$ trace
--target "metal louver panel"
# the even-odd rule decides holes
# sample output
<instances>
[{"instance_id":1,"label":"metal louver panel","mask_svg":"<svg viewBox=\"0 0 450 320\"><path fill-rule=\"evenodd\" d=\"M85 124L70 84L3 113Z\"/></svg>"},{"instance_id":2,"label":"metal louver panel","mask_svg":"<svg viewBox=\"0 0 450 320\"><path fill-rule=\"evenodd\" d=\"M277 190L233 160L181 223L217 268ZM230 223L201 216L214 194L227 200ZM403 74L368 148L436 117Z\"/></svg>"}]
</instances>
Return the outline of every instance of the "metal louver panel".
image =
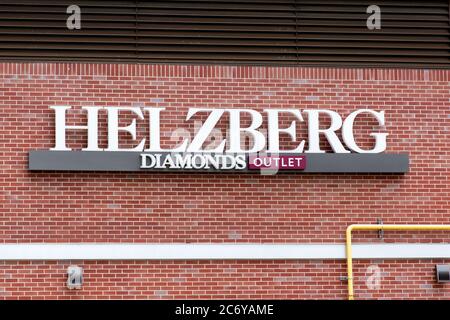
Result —
<instances>
[{"instance_id":1,"label":"metal louver panel","mask_svg":"<svg viewBox=\"0 0 450 320\"><path fill-rule=\"evenodd\" d=\"M299 47L302 64L335 64L358 65L402 65L448 67L450 63L449 0L410 1L406 0L389 1L353 0L298 0L297 14L299 15ZM366 25L367 18L366 9L375 3L381 8L382 26L381 30L367 30Z\"/></svg>"},{"instance_id":2,"label":"metal louver panel","mask_svg":"<svg viewBox=\"0 0 450 320\"><path fill-rule=\"evenodd\" d=\"M3 0L0 4L0 60L117 61L151 63L208 63L300 65L391 66L444 67L450 66L450 43L449 0L410 1L406 0L381 0L376 2L382 9L382 29L370 31L366 26L367 15L366 10L373 1L343 0L195 0L136 1L118 0L104 1L76 0L82 11L82 30L70 30L66 29L66 8L75 1L34 0Z\"/></svg>"}]
</instances>

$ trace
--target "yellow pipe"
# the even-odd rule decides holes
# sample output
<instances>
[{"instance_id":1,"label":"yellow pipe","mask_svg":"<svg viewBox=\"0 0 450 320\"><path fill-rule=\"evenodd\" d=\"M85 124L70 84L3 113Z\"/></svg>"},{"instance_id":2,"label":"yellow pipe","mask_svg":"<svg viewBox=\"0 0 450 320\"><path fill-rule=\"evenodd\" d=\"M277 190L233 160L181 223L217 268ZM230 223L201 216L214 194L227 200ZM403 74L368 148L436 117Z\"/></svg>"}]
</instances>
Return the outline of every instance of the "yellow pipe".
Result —
<instances>
[{"instance_id":1,"label":"yellow pipe","mask_svg":"<svg viewBox=\"0 0 450 320\"><path fill-rule=\"evenodd\" d=\"M386 231L390 230L409 231L423 231L450 230L450 225L399 225L387 224L385 225L381 224L377 225L367 224L354 224L347 227L346 232L346 246L347 268L348 290L348 300L354 300L353 276L352 257L352 231L361 230L367 231L374 230L379 231L381 230Z\"/></svg>"}]
</instances>

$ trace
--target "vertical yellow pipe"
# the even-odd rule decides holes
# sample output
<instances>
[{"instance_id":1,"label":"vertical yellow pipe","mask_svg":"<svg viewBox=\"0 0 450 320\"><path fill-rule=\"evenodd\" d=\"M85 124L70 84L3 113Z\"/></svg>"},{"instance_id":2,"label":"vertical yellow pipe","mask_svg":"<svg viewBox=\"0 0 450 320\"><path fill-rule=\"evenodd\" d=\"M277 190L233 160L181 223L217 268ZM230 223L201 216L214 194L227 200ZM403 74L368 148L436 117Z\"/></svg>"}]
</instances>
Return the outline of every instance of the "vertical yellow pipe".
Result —
<instances>
[{"instance_id":1,"label":"vertical yellow pipe","mask_svg":"<svg viewBox=\"0 0 450 320\"><path fill-rule=\"evenodd\" d=\"M353 279L352 254L352 230L392 230L415 231L423 231L442 230L446 230L450 231L450 225L379 225L361 224L359 225L355 224L353 225L349 225L346 230L346 248L347 268L348 290L348 300L354 300L354 283Z\"/></svg>"},{"instance_id":2,"label":"vertical yellow pipe","mask_svg":"<svg viewBox=\"0 0 450 320\"><path fill-rule=\"evenodd\" d=\"M347 268L347 272L348 294L348 300L354 300L353 276L352 259L352 236L351 234L353 229L353 225L351 225L347 227L346 232L346 246Z\"/></svg>"}]
</instances>

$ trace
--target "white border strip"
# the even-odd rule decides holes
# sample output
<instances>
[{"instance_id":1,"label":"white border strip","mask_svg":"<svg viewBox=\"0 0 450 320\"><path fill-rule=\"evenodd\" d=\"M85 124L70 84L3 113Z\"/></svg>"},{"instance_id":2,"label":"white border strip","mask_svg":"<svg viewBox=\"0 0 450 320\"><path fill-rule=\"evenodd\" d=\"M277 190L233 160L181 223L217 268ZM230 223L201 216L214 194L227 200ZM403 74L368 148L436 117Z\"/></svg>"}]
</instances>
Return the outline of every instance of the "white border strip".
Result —
<instances>
[{"instance_id":1,"label":"white border strip","mask_svg":"<svg viewBox=\"0 0 450 320\"><path fill-rule=\"evenodd\" d=\"M341 244L96 244L73 243L69 244L0 244L0 261L11 260L280 260L345 259L345 246ZM413 259L450 258L450 244L354 244L353 249L353 258L358 259Z\"/></svg>"}]
</instances>

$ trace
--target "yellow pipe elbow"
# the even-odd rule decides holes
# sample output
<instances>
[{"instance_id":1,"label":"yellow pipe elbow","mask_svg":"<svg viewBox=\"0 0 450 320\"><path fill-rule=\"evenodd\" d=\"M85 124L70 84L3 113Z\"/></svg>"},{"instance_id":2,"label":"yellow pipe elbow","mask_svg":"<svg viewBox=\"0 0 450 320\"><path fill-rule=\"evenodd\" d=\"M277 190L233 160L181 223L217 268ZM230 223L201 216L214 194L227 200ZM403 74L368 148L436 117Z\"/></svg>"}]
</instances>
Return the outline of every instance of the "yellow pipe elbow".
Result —
<instances>
[{"instance_id":1,"label":"yellow pipe elbow","mask_svg":"<svg viewBox=\"0 0 450 320\"><path fill-rule=\"evenodd\" d=\"M353 272L352 241L352 232L355 230L364 230L368 231L373 230L388 230L411 231L435 231L439 230L450 231L450 225L395 225L389 224L385 225L379 224L380 225L362 224L352 224L347 227L346 232L346 248L347 270L348 292L348 300L354 300L354 289Z\"/></svg>"}]
</instances>

